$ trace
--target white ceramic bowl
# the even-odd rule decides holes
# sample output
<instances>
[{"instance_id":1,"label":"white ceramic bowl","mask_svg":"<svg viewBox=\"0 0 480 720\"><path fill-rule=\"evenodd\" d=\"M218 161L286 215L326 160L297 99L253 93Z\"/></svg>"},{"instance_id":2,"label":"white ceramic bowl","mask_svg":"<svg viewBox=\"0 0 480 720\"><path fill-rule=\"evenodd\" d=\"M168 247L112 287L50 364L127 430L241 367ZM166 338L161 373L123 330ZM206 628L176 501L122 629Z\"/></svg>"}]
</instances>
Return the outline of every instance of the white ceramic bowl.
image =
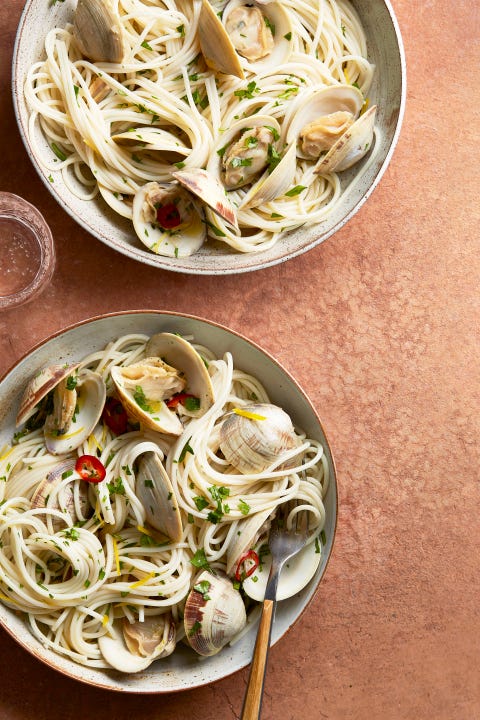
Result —
<instances>
[{"instance_id":1,"label":"white ceramic bowl","mask_svg":"<svg viewBox=\"0 0 480 720\"><path fill-rule=\"evenodd\" d=\"M378 105L376 124L378 130L377 141L380 145L376 159L355 186L342 200L326 220L314 226L299 229L286 235L270 249L262 252L246 254L231 251L224 245L210 241L191 257L178 259L154 255L143 246L135 235L131 222L115 214L101 198L91 202L82 201L74 196L57 176L52 184L42 163L42 157L51 159L51 150L38 129L36 141L38 152L33 147L28 135L28 114L23 91L26 72L31 65L43 57L43 41L48 30L71 20L75 4L74 0L52 4L43 0L27 0L18 28L13 61L13 100L19 128L27 150L37 171L48 189L63 208L82 226L97 238L114 249L143 263L174 271L197 274L224 274L245 272L277 264L305 252L330 236L347 222L367 199L380 179L390 160L397 140L402 120L405 100L405 66L403 46L399 29L389 0L356 0L355 7L360 16L366 33L369 60L376 65L375 79L369 95L370 103Z\"/></svg>"},{"instance_id":2,"label":"white ceramic bowl","mask_svg":"<svg viewBox=\"0 0 480 720\"><path fill-rule=\"evenodd\" d=\"M134 332L153 334L160 331L178 332L183 335L193 335L194 339L210 348L220 357L227 351L232 353L236 366L258 377L265 386L272 400L283 407L291 416L295 423L304 429L309 437L317 439L323 444L330 471L330 484L325 499L326 516L324 553L315 576L300 593L278 604L272 634L272 642L278 641L300 616L312 598L324 573L332 550L337 520L337 491L335 469L329 446L319 418L307 397L289 373L259 347L245 338L221 326L195 317L163 312L137 311L107 315L77 324L55 335L37 347L15 365L0 382L0 447L11 440L20 397L27 381L38 370L52 362L70 363L104 347L109 341L121 335ZM130 676L113 671L105 671L81 666L46 649L31 635L24 621L15 612L0 604L0 623L8 633L28 651L53 668L71 677L92 685L119 691L134 693L162 693L194 688L220 679L246 666L251 661L256 629L255 625L238 643L223 649L218 655L200 660L189 649L181 647L170 656L153 664L144 672Z\"/></svg>"}]
</instances>

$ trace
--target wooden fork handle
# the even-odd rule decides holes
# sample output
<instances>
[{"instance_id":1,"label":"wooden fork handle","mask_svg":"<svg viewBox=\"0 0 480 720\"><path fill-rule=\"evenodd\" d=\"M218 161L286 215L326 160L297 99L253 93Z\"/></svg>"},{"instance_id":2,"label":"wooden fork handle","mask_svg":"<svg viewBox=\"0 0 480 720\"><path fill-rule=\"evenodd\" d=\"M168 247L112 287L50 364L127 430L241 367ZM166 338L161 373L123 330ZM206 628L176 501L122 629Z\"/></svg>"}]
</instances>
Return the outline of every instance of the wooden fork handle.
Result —
<instances>
[{"instance_id":1,"label":"wooden fork handle","mask_svg":"<svg viewBox=\"0 0 480 720\"><path fill-rule=\"evenodd\" d=\"M263 604L262 612L256 640L254 652L244 703L242 711L241 720L256 720L260 717L260 713L262 700L267 658L269 649L272 621L275 601L266 599Z\"/></svg>"}]
</instances>

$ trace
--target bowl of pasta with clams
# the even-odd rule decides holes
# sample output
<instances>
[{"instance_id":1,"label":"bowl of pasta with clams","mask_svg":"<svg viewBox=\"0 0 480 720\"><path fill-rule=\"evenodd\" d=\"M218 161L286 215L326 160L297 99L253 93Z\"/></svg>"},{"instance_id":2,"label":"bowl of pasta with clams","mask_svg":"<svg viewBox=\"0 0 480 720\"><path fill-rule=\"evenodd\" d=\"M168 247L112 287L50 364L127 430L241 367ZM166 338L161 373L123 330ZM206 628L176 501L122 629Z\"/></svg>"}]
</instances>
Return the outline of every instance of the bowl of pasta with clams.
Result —
<instances>
[{"instance_id":1,"label":"bowl of pasta with clams","mask_svg":"<svg viewBox=\"0 0 480 720\"><path fill-rule=\"evenodd\" d=\"M110 314L78 323L47 339L18 362L0 382L0 625L27 651L61 673L95 686L131 693L167 693L211 683L245 667L251 660L271 560L268 543L270 527L277 513L288 507L287 525L292 525L300 510L308 516L308 543L281 573L272 642L277 642L299 618L316 593L332 552L337 520L337 489L334 463L323 427L313 405L292 376L258 345L224 327L196 317L164 312L139 311Z\"/></svg>"},{"instance_id":2,"label":"bowl of pasta with clams","mask_svg":"<svg viewBox=\"0 0 480 720\"><path fill-rule=\"evenodd\" d=\"M244 272L274 265L309 250L343 226L366 201L388 165L398 139L405 103L405 64L402 38L389 0L143 0L27 0L19 25L13 59L13 98L19 129L32 162L51 194L74 219L100 241L142 263L184 273L223 274Z\"/></svg>"}]
</instances>

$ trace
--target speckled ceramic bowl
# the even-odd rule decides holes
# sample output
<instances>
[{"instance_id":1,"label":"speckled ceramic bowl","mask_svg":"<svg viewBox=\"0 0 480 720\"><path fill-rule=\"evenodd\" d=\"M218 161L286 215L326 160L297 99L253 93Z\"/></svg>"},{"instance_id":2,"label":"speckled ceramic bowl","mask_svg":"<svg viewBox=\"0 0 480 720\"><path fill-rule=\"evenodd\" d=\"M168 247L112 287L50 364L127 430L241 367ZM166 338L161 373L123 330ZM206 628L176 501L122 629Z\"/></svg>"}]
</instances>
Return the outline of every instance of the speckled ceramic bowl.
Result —
<instances>
[{"instance_id":1,"label":"speckled ceramic bowl","mask_svg":"<svg viewBox=\"0 0 480 720\"><path fill-rule=\"evenodd\" d=\"M390 160L397 140L403 115L405 96L405 67L403 47L399 29L389 0L355 0L355 8L359 14L367 35L369 60L376 65L375 79L369 95L371 104L378 104L376 123L378 131L376 142L381 143L375 161L371 164L361 179L343 198L326 220L314 226L299 229L286 235L270 249L257 253L242 254L228 249L225 245L209 241L193 256L179 259L162 257L149 252L136 237L131 222L115 214L101 198L90 202L81 201L73 195L58 176L52 184L42 163L42 157L51 158L51 150L38 129L36 141L37 151L31 143L28 130L28 114L23 89L27 69L42 57L44 37L49 29L71 21L76 2L72 0L52 4L44 0L27 0L19 25L13 60L13 97L19 127L26 147L35 167L48 189L60 204L77 222L97 238L114 249L143 263L174 271L197 274L224 274L245 272L277 264L311 249L334 233L350 219L367 199L380 179Z\"/></svg>"},{"instance_id":2,"label":"speckled ceramic bowl","mask_svg":"<svg viewBox=\"0 0 480 720\"><path fill-rule=\"evenodd\" d=\"M325 571L332 549L337 521L337 491L335 470L329 446L319 418L307 397L294 380L273 358L247 339L223 327L201 319L177 314L147 311L135 311L104 316L77 324L45 341L16 364L0 382L0 447L11 440L20 397L27 381L38 370L52 362L70 363L104 347L111 340L126 333L139 332L151 335L162 330L193 336L196 341L209 347L220 357L227 351L232 353L236 366L256 376L263 382L273 401L280 405L289 413L296 424L304 429L308 436L318 439L323 445L330 470L330 483L325 499L326 516L324 553L315 576L301 592L289 599L279 602L272 632L272 641L277 642L298 619L311 600ZM194 688L220 679L246 666L251 660L255 638L256 627L253 623L250 631L231 647L226 647L216 656L200 659L188 648L181 646L169 657L156 662L143 672L129 676L113 671L107 671L81 666L46 649L31 635L22 617L0 604L0 625L30 653L53 668L73 678L97 686L128 693L164 693Z\"/></svg>"}]
</instances>

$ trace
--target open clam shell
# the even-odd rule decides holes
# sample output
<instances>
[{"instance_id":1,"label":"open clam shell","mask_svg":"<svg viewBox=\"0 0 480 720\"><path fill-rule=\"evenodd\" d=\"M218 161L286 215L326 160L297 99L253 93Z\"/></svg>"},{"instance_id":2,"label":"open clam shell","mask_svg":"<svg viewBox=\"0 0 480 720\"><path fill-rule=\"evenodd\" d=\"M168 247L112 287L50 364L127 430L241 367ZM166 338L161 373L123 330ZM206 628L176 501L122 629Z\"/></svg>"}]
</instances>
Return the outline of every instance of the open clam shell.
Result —
<instances>
[{"instance_id":1,"label":"open clam shell","mask_svg":"<svg viewBox=\"0 0 480 720\"><path fill-rule=\"evenodd\" d=\"M184 392L196 399L193 409L182 408L182 414L194 417L202 416L213 403L213 388L204 362L193 346L187 341L172 333L159 333L152 336L145 346L146 358L129 366L112 368L112 377L118 392L127 411L151 429L167 434L180 435L183 430L183 425L175 409L170 409L166 403L177 393Z\"/></svg>"},{"instance_id":2,"label":"open clam shell","mask_svg":"<svg viewBox=\"0 0 480 720\"><path fill-rule=\"evenodd\" d=\"M145 510L148 523L175 542L179 542L183 534L182 521L170 479L159 458L154 452L148 451L140 457L136 474L136 494L141 501Z\"/></svg>"},{"instance_id":3,"label":"open clam shell","mask_svg":"<svg viewBox=\"0 0 480 720\"><path fill-rule=\"evenodd\" d=\"M84 370L76 385L76 403L73 416L68 424L62 428L56 427L56 422L50 422L50 416L48 416L44 427L45 443L48 450L53 454L60 455L76 449L87 439L99 421L106 399L106 384L100 374L88 370Z\"/></svg>"},{"instance_id":4,"label":"open clam shell","mask_svg":"<svg viewBox=\"0 0 480 720\"><path fill-rule=\"evenodd\" d=\"M198 577L194 586L187 598L184 614L184 624L187 641L196 652L203 656L211 656L217 653L241 631L246 623L246 616L245 607L241 596L227 577L222 575L215 575L209 571L204 571Z\"/></svg>"},{"instance_id":5,"label":"open clam shell","mask_svg":"<svg viewBox=\"0 0 480 720\"><path fill-rule=\"evenodd\" d=\"M199 406L197 410L189 412L193 417L200 417L210 408L214 401L214 393L212 383L205 362L189 341L176 334L164 332L152 335L145 348L146 354L160 358L177 369L185 380L185 391L199 399Z\"/></svg>"},{"instance_id":6,"label":"open clam shell","mask_svg":"<svg viewBox=\"0 0 480 720\"><path fill-rule=\"evenodd\" d=\"M154 660L170 655L175 648L175 625L170 614L156 616L148 616L143 622L129 623L126 619L121 623L115 623L110 635L101 636L98 641L99 647L105 661L118 671L126 673L133 673L140 672L148 667Z\"/></svg>"},{"instance_id":7,"label":"open clam shell","mask_svg":"<svg viewBox=\"0 0 480 720\"><path fill-rule=\"evenodd\" d=\"M35 413L39 404L47 395L52 390L61 382L66 379L74 376L75 372L79 366L79 362L74 364L54 364L40 370L29 382L25 388L19 407L16 419L16 426L19 426L31 418Z\"/></svg>"},{"instance_id":8,"label":"open clam shell","mask_svg":"<svg viewBox=\"0 0 480 720\"><path fill-rule=\"evenodd\" d=\"M212 6L208 0L202 0L202 7L199 19L198 28L198 35L201 49L206 63L212 70L226 74L233 75L242 79L244 78L244 74L239 57L229 36Z\"/></svg>"},{"instance_id":9,"label":"open clam shell","mask_svg":"<svg viewBox=\"0 0 480 720\"><path fill-rule=\"evenodd\" d=\"M269 172L269 165L272 154L278 152L281 129L280 125L274 116L257 114L252 116L240 119L234 123L222 134L221 147L216 147L210 158L206 170L220 182L224 182L225 174L225 157L230 158L230 163L237 159L238 164L247 163L252 155L258 152L258 145L248 146L248 139L252 131L264 128L269 130L273 141L264 148L264 161L260 166L256 157L255 161L256 166L260 168L255 176L251 177L251 184L239 206L242 209L256 206L273 199L284 193L290 185L294 177L296 164L295 159L295 149L289 148L273 171ZM236 148L237 156L232 158L231 148ZM241 147L244 135L246 139L245 147Z\"/></svg>"},{"instance_id":10,"label":"open clam shell","mask_svg":"<svg viewBox=\"0 0 480 720\"><path fill-rule=\"evenodd\" d=\"M322 117L341 111L351 113L353 119L357 118L364 103L363 95L359 89L351 85L342 84L334 86L319 88L293 102L287 111L284 122L284 131L288 145L296 143L304 127ZM297 155L304 158L309 157L302 152L300 145L297 145Z\"/></svg>"},{"instance_id":11,"label":"open clam shell","mask_svg":"<svg viewBox=\"0 0 480 720\"><path fill-rule=\"evenodd\" d=\"M251 0L230 0L225 7L222 16L222 24L236 51L243 58L245 63L250 70L256 73L277 67L288 61L292 51L291 37L293 28L290 15L281 2L258 3Z\"/></svg>"},{"instance_id":12,"label":"open clam shell","mask_svg":"<svg viewBox=\"0 0 480 720\"><path fill-rule=\"evenodd\" d=\"M265 173L250 189L246 194L239 206L240 209L247 209L253 207L257 207L265 203L273 200L283 195L288 189L293 181L296 169L296 147L293 143L285 152L281 160L271 173Z\"/></svg>"},{"instance_id":13,"label":"open clam shell","mask_svg":"<svg viewBox=\"0 0 480 720\"><path fill-rule=\"evenodd\" d=\"M111 0L78 0L74 16L73 32L78 46L83 55L94 62L102 62L121 63L125 56L126 46L123 28L118 14L115 10Z\"/></svg>"},{"instance_id":14,"label":"open clam shell","mask_svg":"<svg viewBox=\"0 0 480 720\"><path fill-rule=\"evenodd\" d=\"M169 257L186 257L197 251L202 245L206 237L206 228L202 218L202 211L191 194L186 192L178 183L166 183L148 182L135 193L132 210L132 218L135 231L141 242L149 248L152 252Z\"/></svg>"},{"instance_id":15,"label":"open clam shell","mask_svg":"<svg viewBox=\"0 0 480 720\"><path fill-rule=\"evenodd\" d=\"M349 168L359 161L368 153L372 146L375 122L376 106L372 106L353 123L320 161L314 171L320 174L334 172L340 172Z\"/></svg>"}]
</instances>

